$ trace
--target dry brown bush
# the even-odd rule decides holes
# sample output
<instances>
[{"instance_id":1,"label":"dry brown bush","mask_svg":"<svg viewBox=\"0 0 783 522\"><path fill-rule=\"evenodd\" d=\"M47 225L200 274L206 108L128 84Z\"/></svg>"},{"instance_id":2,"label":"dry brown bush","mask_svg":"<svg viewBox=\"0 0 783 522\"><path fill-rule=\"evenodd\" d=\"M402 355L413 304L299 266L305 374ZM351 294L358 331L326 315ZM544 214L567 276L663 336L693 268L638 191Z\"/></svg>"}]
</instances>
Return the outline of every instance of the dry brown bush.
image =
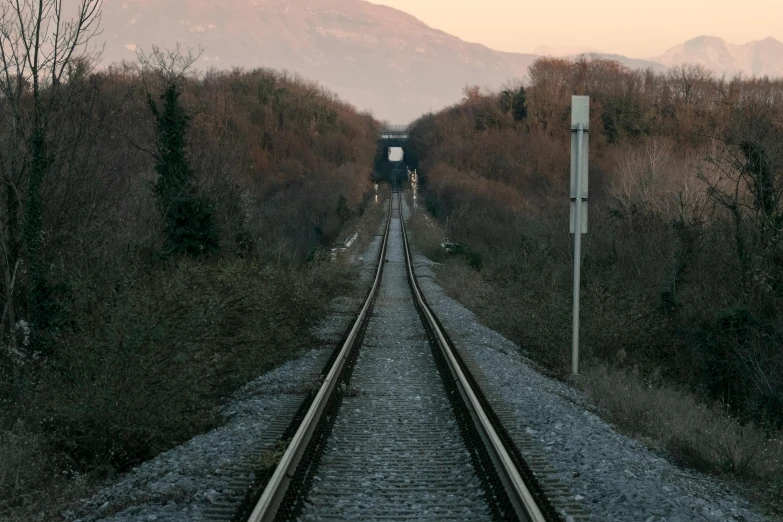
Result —
<instances>
[{"instance_id":1,"label":"dry brown bush","mask_svg":"<svg viewBox=\"0 0 783 522\"><path fill-rule=\"evenodd\" d=\"M668 452L677 463L706 472L718 474L730 474L759 481L767 487L765 492L780 498L780 486L783 479L783 432L770 434L750 423L742 423L729 415L720 407L700 402L691 392L649 381L637 373L600 365L586 367L576 383L590 395L607 418L632 434L644 437L654 446Z\"/></svg>"},{"instance_id":2,"label":"dry brown bush","mask_svg":"<svg viewBox=\"0 0 783 522\"><path fill-rule=\"evenodd\" d=\"M244 261L203 263L182 261L160 273L153 272L135 281L124 298L113 302L102 295L86 295L73 314L82 325L98 310L105 321L64 337L59 353L50 361L33 400L35 417L45 418L50 442L78 467L108 465L121 469L134 465L220 422L215 406L236 387L312 345L308 326L320 316L329 297L348 285L348 273L341 273L331 264L302 271L265 267ZM82 319L79 312L90 314Z\"/></svg>"},{"instance_id":3,"label":"dry brown bush","mask_svg":"<svg viewBox=\"0 0 783 522\"><path fill-rule=\"evenodd\" d=\"M442 245L445 239L445 234L438 222L425 212L418 212L414 211L406 223L413 242L422 254L434 261L439 262L443 260L445 256L445 252Z\"/></svg>"}]
</instances>

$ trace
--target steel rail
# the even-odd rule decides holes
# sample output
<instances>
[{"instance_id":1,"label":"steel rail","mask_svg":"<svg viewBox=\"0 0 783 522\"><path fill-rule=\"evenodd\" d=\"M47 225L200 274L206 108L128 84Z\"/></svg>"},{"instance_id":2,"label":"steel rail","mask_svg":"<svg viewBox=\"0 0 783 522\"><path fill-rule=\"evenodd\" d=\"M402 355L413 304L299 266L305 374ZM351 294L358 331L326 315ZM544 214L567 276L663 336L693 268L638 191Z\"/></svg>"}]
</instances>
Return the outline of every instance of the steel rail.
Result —
<instances>
[{"instance_id":1,"label":"steel rail","mask_svg":"<svg viewBox=\"0 0 783 522\"><path fill-rule=\"evenodd\" d=\"M355 346L361 328L380 286L393 211L393 192L389 204L389 212L374 280L363 306L330 370L324 380L302 422L293 437L247 522L268 522L274 520L291 480L313 434L324 410L338 383L341 373Z\"/></svg>"},{"instance_id":2,"label":"steel rail","mask_svg":"<svg viewBox=\"0 0 783 522\"><path fill-rule=\"evenodd\" d=\"M402 210L401 195L400 196L400 217L404 248L409 282L417 304L433 333L443 355L483 440L509 497L520 519L531 522L547 522L515 464L509 452L485 411L477 394L463 370L452 346L422 294L415 276Z\"/></svg>"}]
</instances>

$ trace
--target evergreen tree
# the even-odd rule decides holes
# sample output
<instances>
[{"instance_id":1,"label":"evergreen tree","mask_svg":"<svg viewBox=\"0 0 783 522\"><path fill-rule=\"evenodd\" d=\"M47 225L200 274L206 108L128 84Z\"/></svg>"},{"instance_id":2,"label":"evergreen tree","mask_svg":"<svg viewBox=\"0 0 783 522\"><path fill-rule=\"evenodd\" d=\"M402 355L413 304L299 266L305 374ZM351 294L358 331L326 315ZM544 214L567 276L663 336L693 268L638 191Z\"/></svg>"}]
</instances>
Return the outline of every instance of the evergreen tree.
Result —
<instances>
[{"instance_id":1,"label":"evergreen tree","mask_svg":"<svg viewBox=\"0 0 783 522\"><path fill-rule=\"evenodd\" d=\"M343 224L349 220L352 216L352 212L348 204L346 197L342 194L339 195L336 212L338 217Z\"/></svg>"},{"instance_id":2,"label":"evergreen tree","mask_svg":"<svg viewBox=\"0 0 783 522\"><path fill-rule=\"evenodd\" d=\"M168 81L160 98L163 104L162 112L158 107L151 95L148 95L148 104L156 120L157 134L157 151L155 168L159 176L155 189L159 204L164 215L167 231L166 244L170 252L196 256L213 252L219 249L219 239L214 218L214 205L209 199L199 194L193 179L193 173L187 161L185 136L189 125L189 119L180 102L180 94L176 81Z\"/></svg>"},{"instance_id":3,"label":"evergreen tree","mask_svg":"<svg viewBox=\"0 0 783 522\"><path fill-rule=\"evenodd\" d=\"M40 117L36 114L35 127L30 145L30 173L28 183L28 197L25 220L25 237L26 251L29 264L29 296L30 318L33 325L38 332L47 330L56 323L59 308L54 299L42 253L43 207L41 187L50 163L47 151L47 145L44 130L39 122Z\"/></svg>"},{"instance_id":4,"label":"evergreen tree","mask_svg":"<svg viewBox=\"0 0 783 522\"><path fill-rule=\"evenodd\" d=\"M514 91L505 90L501 92L499 102L501 110L505 113L511 113L515 121L524 121L527 117L526 94L524 87L520 86L518 90L514 92Z\"/></svg>"},{"instance_id":5,"label":"evergreen tree","mask_svg":"<svg viewBox=\"0 0 783 522\"><path fill-rule=\"evenodd\" d=\"M520 86L519 90L513 95L512 102L512 113L514 120L519 122L524 121L527 117L526 94L524 87Z\"/></svg>"},{"instance_id":6,"label":"evergreen tree","mask_svg":"<svg viewBox=\"0 0 783 522\"><path fill-rule=\"evenodd\" d=\"M500 97L499 101L501 109L504 113L510 113L513 107L513 95L511 91L505 90L500 93Z\"/></svg>"}]
</instances>

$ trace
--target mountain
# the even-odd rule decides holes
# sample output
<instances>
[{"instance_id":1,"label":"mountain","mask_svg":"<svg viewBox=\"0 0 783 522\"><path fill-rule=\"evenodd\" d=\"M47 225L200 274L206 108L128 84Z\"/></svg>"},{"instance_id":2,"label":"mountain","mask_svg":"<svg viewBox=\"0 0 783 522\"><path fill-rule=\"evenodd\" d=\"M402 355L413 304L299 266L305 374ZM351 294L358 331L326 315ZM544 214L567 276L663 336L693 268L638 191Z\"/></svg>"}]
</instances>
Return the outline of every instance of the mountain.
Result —
<instances>
[{"instance_id":1,"label":"mountain","mask_svg":"<svg viewBox=\"0 0 783 522\"><path fill-rule=\"evenodd\" d=\"M778 76L783 76L783 43L771 37L758 41L754 41L744 44L731 44L721 38L712 36L699 36L684 43L671 48L662 55L652 59L668 67L689 63L702 65L720 74L734 75L741 74L747 77Z\"/></svg>"},{"instance_id":2,"label":"mountain","mask_svg":"<svg viewBox=\"0 0 783 522\"><path fill-rule=\"evenodd\" d=\"M178 42L186 47L204 47L204 53L195 67L204 70L213 67L268 67L287 70L319 83L361 109L371 110L376 117L395 123L406 123L431 110L436 110L460 100L463 86L471 84L499 86L511 78L523 76L537 55L498 52L478 44L468 43L430 27L404 12L358 0L114 0L104 3L101 38L105 41L103 63L134 60L137 47L149 51L152 44L171 48Z\"/></svg>"},{"instance_id":3,"label":"mountain","mask_svg":"<svg viewBox=\"0 0 783 522\"><path fill-rule=\"evenodd\" d=\"M245 68L266 67L283 69L319 83L361 109L372 111L377 118L396 123L406 123L429 111L436 111L460 100L465 84L498 87L513 78L525 77L529 65L540 55L498 52L479 44L469 43L430 27L402 11L360 0L111 0L104 3L100 37L104 46L103 64L136 59L136 48L149 51L153 44L170 48L179 43L186 47L205 49L196 65L198 69L241 67ZM613 59L631 68L661 70L684 63L701 64L719 74L754 76L783 76L783 43L771 38L742 45L730 44L717 37L700 36L670 49L659 57L643 60L613 54L589 52L586 57ZM539 48L550 55L578 49Z\"/></svg>"},{"instance_id":4,"label":"mountain","mask_svg":"<svg viewBox=\"0 0 783 522\"><path fill-rule=\"evenodd\" d=\"M600 54L602 51L589 46L568 46L546 45L539 45L533 50L534 54L557 57L565 57L577 55L596 53Z\"/></svg>"},{"instance_id":5,"label":"mountain","mask_svg":"<svg viewBox=\"0 0 783 522\"><path fill-rule=\"evenodd\" d=\"M660 63L649 60L630 58L622 55L606 53L597 53L593 52L589 53L568 56L569 59L577 59L581 57L585 57L589 60L595 59L614 60L631 69L638 69L642 70L651 69L656 72L664 72L668 70L668 68Z\"/></svg>"}]
</instances>

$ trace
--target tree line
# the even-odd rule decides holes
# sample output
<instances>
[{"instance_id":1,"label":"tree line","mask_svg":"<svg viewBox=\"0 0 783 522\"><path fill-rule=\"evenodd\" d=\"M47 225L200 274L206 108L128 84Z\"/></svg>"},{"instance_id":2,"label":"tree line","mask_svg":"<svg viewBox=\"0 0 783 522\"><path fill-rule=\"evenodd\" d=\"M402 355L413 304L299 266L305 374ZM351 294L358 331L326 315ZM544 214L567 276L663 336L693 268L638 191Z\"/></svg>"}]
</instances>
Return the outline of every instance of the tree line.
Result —
<instances>
[{"instance_id":1,"label":"tree line","mask_svg":"<svg viewBox=\"0 0 783 522\"><path fill-rule=\"evenodd\" d=\"M446 226L448 236L482 256L482 277L494 287L494 302L483 303L498 315L497 324L553 372L565 375L568 367L572 254L568 237L568 201L571 95L590 95L590 231L585 238L583 324L587 360L638 369L643 376L662 376L723 404L733 414L771 429L783 427L783 102L783 80L717 77L700 66L682 66L665 73L631 70L614 61L540 58L529 68L529 79L495 92L468 86L462 102L438 113L423 116L413 126L405 158L421 173L428 207Z\"/></svg>"},{"instance_id":2,"label":"tree line","mask_svg":"<svg viewBox=\"0 0 783 522\"><path fill-rule=\"evenodd\" d=\"M71 12L63 0L13 0L0 6L0 310L0 511L29 521L33 508L46 506L56 479L122 471L220 422L217 405L231 390L314 343L309 326L324 313L330 297L352 286L349 270L325 261L322 253L369 204L378 123L315 84L289 74L268 69L197 72L194 68L199 51L153 48L136 61L96 70L101 0L81 0Z\"/></svg>"}]
</instances>

